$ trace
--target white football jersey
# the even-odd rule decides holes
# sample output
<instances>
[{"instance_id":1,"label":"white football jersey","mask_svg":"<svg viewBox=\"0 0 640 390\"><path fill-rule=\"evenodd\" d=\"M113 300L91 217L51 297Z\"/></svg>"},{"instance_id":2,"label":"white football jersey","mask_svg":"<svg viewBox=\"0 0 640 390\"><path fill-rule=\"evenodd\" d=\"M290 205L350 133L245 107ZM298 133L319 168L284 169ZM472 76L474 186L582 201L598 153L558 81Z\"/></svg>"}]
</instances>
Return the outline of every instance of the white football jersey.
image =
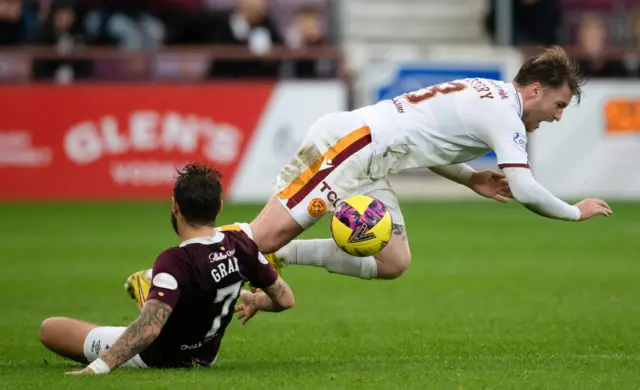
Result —
<instances>
[{"instance_id":1,"label":"white football jersey","mask_svg":"<svg viewBox=\"0 0 640 390\"><path fill-rule=\"evenodd\" d=\"M482 156L492 150L496 153L499 167L528 167L527 146L527 136L522 119L522 97L517 93L513 84L494 80L474 78L454 81L425 88L355 110L371 129L374 156L371 175L375 177L384 177L389 172L396 172L411 168L440 166L466 162Z\"/></svg>"}]
</instances>

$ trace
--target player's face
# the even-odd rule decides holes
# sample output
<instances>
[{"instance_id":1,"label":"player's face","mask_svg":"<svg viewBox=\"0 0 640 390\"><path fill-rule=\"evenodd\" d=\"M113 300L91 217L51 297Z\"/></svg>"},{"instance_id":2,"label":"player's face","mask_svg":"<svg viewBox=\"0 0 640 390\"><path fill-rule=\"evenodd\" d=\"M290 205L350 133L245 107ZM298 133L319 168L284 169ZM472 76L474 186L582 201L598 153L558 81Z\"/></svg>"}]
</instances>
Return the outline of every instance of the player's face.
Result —
<instances>
[{"instance_id":1,"label":"player's face","mask_svg":"<svg viewBox=\"0 0 640 390\"><path fill-rule=\"evenodd\" d=\"M266 5L267 5L265 0L242 0L239 4L239 8L246 18L253 22L257 22L263 19L266 11Z\"/></svg>"},{"instance_id":2,"label":"player's face","mask_svg":"<svg viewBox=\"0 0 640 390\"><path fill-rule=\"evenodd\" d=\"M570 102L573 96L572 92L567 84L555 89L550 87L544 87L537 84L532 87L530 91L530 100L529 108L523 118L527 131L531 132L537 129L541 122L550 122L559 121L562 117L564 110Z\"/></svg>"}]
</instances>

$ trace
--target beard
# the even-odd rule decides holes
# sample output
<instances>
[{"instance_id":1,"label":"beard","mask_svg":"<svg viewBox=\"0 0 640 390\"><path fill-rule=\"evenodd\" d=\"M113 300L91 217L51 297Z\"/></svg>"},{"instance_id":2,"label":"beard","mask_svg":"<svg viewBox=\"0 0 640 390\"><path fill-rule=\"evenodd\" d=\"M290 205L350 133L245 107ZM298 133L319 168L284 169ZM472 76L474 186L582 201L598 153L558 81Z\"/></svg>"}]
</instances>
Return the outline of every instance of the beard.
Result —
<instances>
[{"instance_id":1,"label":"beard","mask_svg":"<svg viewBox=\"0 0 640 390\"><path fill-rule=\"evenodd\" d=\"M172 210L171 212L171 223L174 230L177 235L179 235L178 228L177 219Z\"/></svg>"}]
</instances>

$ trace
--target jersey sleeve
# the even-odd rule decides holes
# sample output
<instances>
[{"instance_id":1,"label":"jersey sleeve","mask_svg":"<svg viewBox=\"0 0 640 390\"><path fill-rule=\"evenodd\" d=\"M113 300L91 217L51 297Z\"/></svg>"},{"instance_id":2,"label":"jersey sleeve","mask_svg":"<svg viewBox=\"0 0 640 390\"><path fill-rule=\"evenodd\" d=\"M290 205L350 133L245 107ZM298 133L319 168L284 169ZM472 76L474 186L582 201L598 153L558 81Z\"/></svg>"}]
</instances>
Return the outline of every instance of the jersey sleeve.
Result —
<instances>
[{"instance_id":1,"label":"jersey sleeve","mask_svg":"<svg viewBox=\"0 0 640 390\"><path fill-rule=\"evenodd\" d=\"M180 256L180 250L177 248L172 248L161 253L157 258L153 267L153 276L150 290L148 295L148 299L156 299L174 308L180 298L181 290L183 283L183 279L180 266L181 261Z\"/></svg>"},{"instance_id":2,"label":"jersey sleeve","mask_svg":"<svg viewBox=\"0 0 640 390\"><path fill-rule=\"evenodd\" d=\"M496 154L499 168L530 168L527 149L527 135L523 122L514 114L503 118L496 114L483 125L483 141L487 143Z\"/></svg>"},{"instance_id":3,"label":"jersey sleeve","mask_svg":"<svg viewBox=\"0 0 640 390\"><path fill-rule=\"evenodd\" d=\"M513 168L505 168L504 171L513 194L516 199L532 211L540 215L547 217L561 220L576 221L580 219L581 215L581 211L577 206L569 204L556 197L535 180L530 170L517 169Z\"/></svg>"},{"instance_id":4,"label":"jersey sleeve","mask_svg":"<svg viewBox=\"0 0 640 390\"><path fill-rule=\"evenodd\" d=\"M479 118L478 128L480 128L479 136L496 153L498 165L504 172L515 199L533 212L546 217L563 220L579 220L581 211L575 206L570 205L556 197L535 180L530 170L516 168L530 168L527 150L527 138L525 126L517 113L502 111L504 107L494 106L484 106L487 110L476 117Z\"/></svg>"},{"instance_id":5,"label":"jersey sleeve","mask_svg":"<svg viewBox=\"0 0 640 390\"><path fill-rule=\"evenodd\" d=\"M244 247L242 252L238 258L238 262L240 271L244 278L250 282L253 287L264 289L276 282L278 276L276 272L269 262L259 250L255 242L245 235L246 238Z\"/></svg>"},{"instance_id":6,"label":"jersey sleeve","mask_svg":"<svg viewBox=\"0 0 640 390\"><path fill-rule=\"evenodd\" d=\"M262 289L264 289L274 284L277 280L278 276L275 270L262 253L257 252L257 257L251 262L253 270L249 274L248 278L252 286Z\"/></svg>"}]
</instances>

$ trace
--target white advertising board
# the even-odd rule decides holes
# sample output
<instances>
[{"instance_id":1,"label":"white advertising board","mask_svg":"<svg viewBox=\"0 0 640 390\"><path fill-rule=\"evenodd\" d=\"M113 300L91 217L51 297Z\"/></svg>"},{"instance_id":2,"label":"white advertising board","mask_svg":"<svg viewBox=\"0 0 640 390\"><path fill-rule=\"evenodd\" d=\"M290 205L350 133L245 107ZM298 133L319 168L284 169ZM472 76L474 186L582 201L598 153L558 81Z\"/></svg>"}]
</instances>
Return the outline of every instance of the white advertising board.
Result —
<instances>
[{"instance_id":1,"label":"white advertising board","mask_svg":"<svg viewBox=\"0 0 640 390\"><path fill-rule=\"evenodd\" d=\"M229 188L230 200L241 202L263 202L272 194L274 181L281 168L291 159L301 144L309 128L316 120L327 113L347 109L347 90L344 82L337 81L294 81L278 83L264 109L255 132Z\"/></svg>"}]
</instances>

